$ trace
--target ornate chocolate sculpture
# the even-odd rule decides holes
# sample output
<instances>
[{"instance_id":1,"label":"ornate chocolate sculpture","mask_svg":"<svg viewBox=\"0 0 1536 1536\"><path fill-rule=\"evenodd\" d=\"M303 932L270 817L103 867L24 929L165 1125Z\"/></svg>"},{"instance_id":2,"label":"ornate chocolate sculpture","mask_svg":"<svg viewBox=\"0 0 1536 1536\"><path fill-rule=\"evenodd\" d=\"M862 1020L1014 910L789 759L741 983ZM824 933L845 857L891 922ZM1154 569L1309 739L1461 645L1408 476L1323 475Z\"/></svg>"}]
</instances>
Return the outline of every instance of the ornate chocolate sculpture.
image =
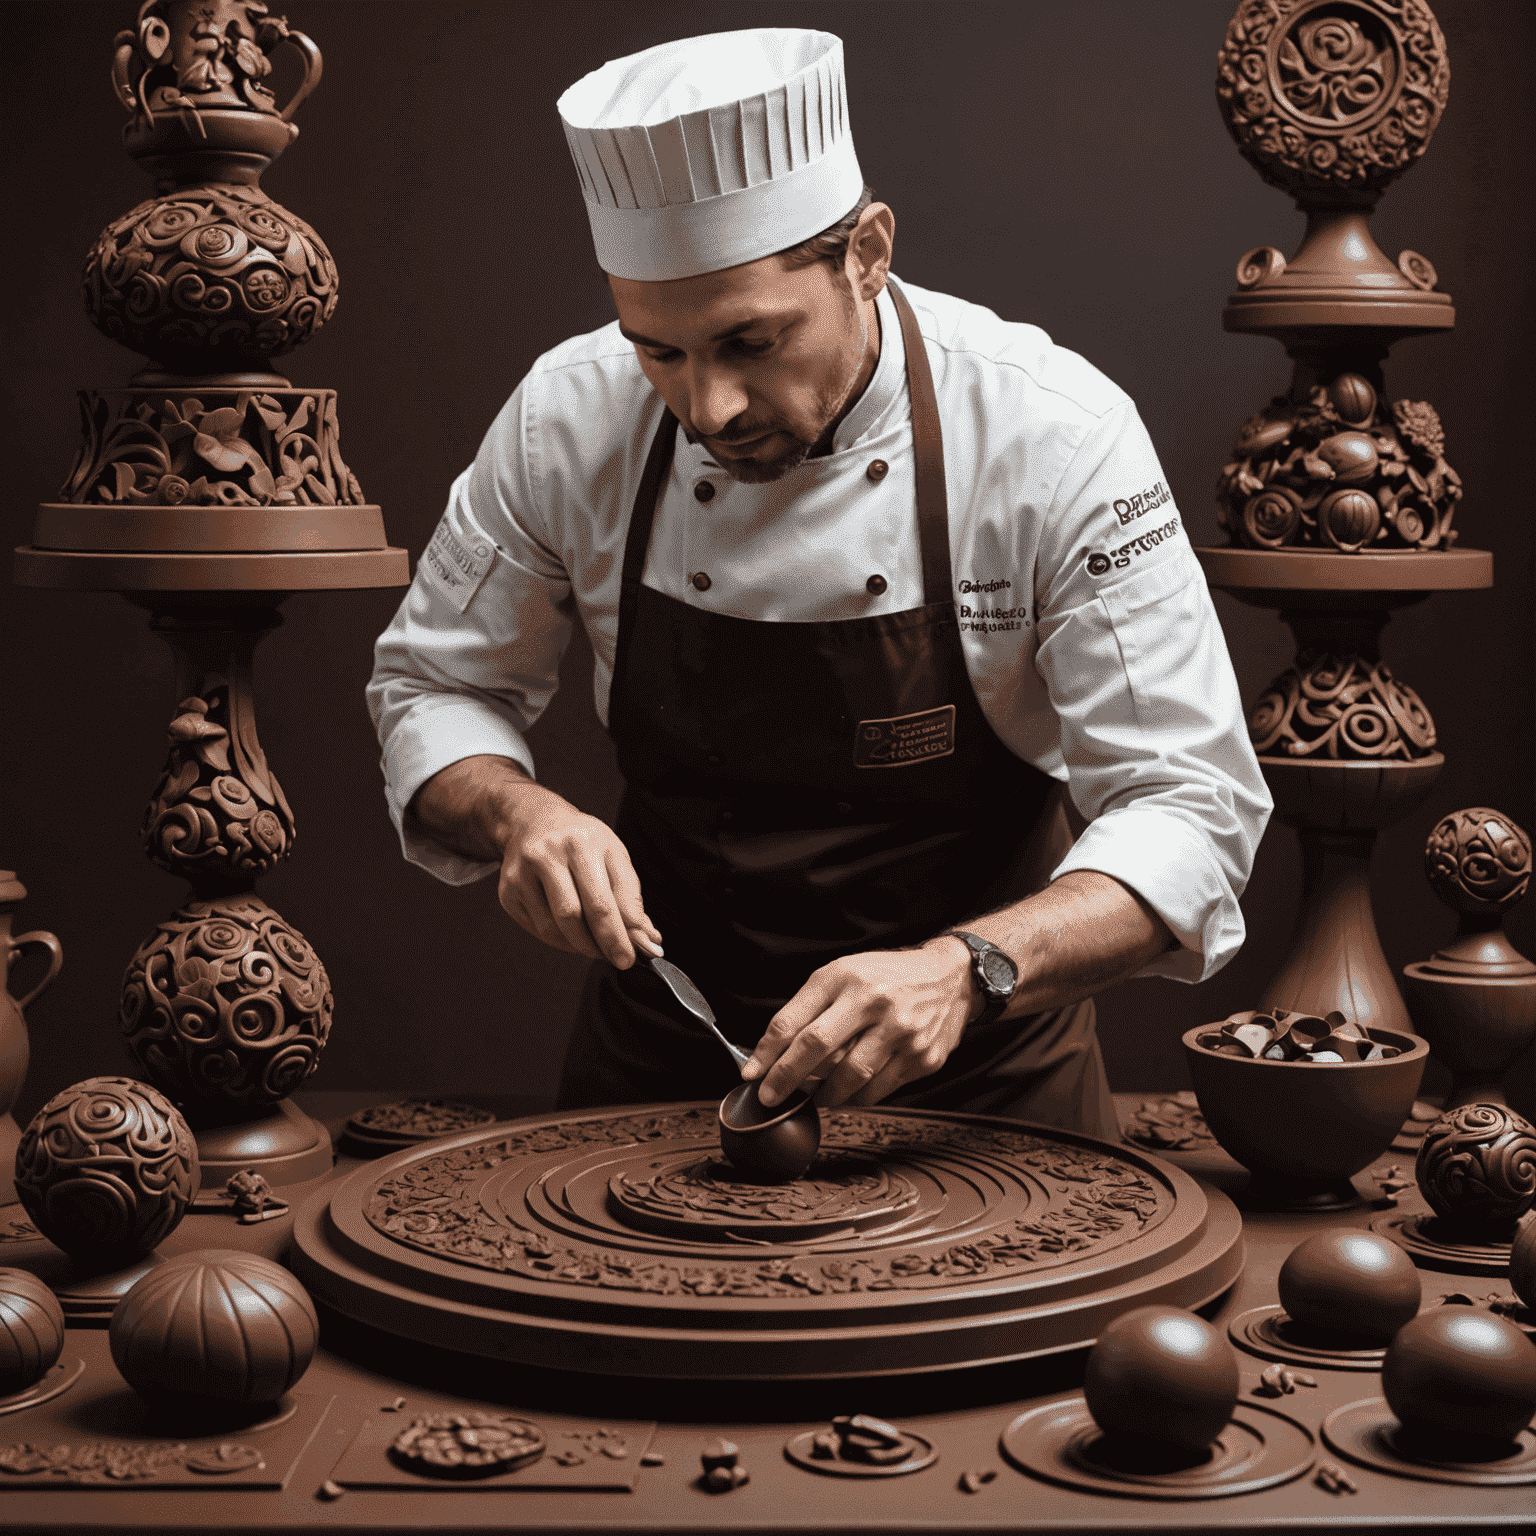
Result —
<instances>
[{"instance_id":1,"label":"ornate chocolate sculpture","mask_svg":"<svg viewBox=\"0 0 1536 1536\"><path fill-rule=\"evenodd\" d=\"M54 935L39 930L12 936L13 913L27 893L12 871L0 871L0 1206L15 1201L14 1163L21 1133L11 1112L25 1080L29 1062L29 1043L23 1011L58 975L63 962L62 947ZM51 956L47 972L19 999L9 991L8 978L11 965L30 948L44 950Z\"/></svg>"},{"instance_id":2,"label":"ornate chocolate sculpture","mask_svg":"<svg viewBox=\"0 0 1536 1536\"><path fill-rule=\"evenodd\" d=\"M1469 808L1445 816L1432 830L1425 848L1426 875L1436 895L1460 917L1455 939L1429 959L1404 968L1404 988L1417 1030L1430 1041L1432 1053L1454 1073L1447 1108L1473 1103L1505 1103L1501 1077L1536 1036L1536 964L1517 952L1502 931L1503 918L1528 891L1533 853L1528 835L1509 818L1490 808Z\"/></svg>"},{"instance_id":3,"label":"ornate chocolate sculpture","mask_svg":"<svg viewBox=\"0 0 1536 1536\"><path fill-rule=\"evenodd\" d=\"M117 1307L110 1324L109 1339L113 1361L128 1383L149 1400L174 1405L209 1401L257 1405L276 1404L310 1367L318 1342L318 1319L306 1291L288 1270L271 1260L237 1250L203 1250L168 1261L140 1280Z\"/></svg>"},{"instance_id":4,"label":"ornate chocolate sculpture","mask_svg":"<svg viewBox=\"0 0 1536 1536\"><path fill-rule=\"evenodd\" d=\"M116 42L112 86L129 116L124 147L155 182L157 194L105 228L88 255L83 278L87 312L103 333L151 359L122 389L81 392L82 446L57 502L40 507L32 545L17 554L16 581L36 587L119 590L146 609L175 656L176 679L165 766L141 828L147 857L192 887L184 904L141 945L125 976L120 1015L128 1047L145 1074L184 1107L196 1129L212 1200L227 1178L250 1166L278 1185L314 1177L330 1168L330 1139L286 1097L316 1069L333 1008L325 969L301 934L254 894L254 884L293 850L295 818L257 740L251 667L255 644L281 622L277 607L292 591L405 585L405 552L385 547L382 518L341 456L335 391L294 387L270 368L331 318L338 299L338 270L318 233L259 188L261 171L297 137L292 114L321 78L320 50L260 0L149 0ZM304 79L285 106L270 91L271 56L284 47L299 54Z\"/></svg>"},{"instance_id":5,"label":"ornate chocolate sculpture","mask_svg":"<svg viewBox=\"0 0 1536 1536\"><path fill-rule=\"evenodd\" d=\"M1369 863L1375 837L1422 801L1444 762L1429 709L1381 660L1378 637L1391 612L1438 590L1489 586L1493 563L1485 552L1455 548L1461 481L1446 459L1442 426L1431 402L1390 399L1381 365L1393 342L1450 329L1455 313L1427 258L1408 250L1389 260L1372 237L1368 217L1385 188L1424 153L1448 98L1449 68L1444 40L1425 0L1242 0L1219 55L1217 104L1240 150L1266 182L1293 197L1308 221L1301 247L1290 259L1271 246L1243 254L1222 321L1229 331L1274 336L1295 362L1290 389L1246 422L1217 484L1219 519L1231 544L1197 551L1211 583L1254 605L1278 610L1297 638L1297 660L1256 702L1249 729L1281 821L1298 829L1305 861L1301 903L1288 954L1257 1002L1260 1008L1284 1007L1322 1016L1338 1008L1366 1027L1412 1028L1378 940L1369 896Z\"/></svg>"},{"instance_id":6,"label":"ornate chocolate sculpture","mask_svg":"<svg viewBox=\"0 0 1536 1536\"><path fill-rule=\"evenodd\" d=\"M879 1108L827 1113L819 1156L799 1180L752 1180L719 1158L715 1103L656 1110L607 1110L464 1132L369 1163L295 1217L293 1266L318 1301L412 1338L494 1358L573 1371L719 1380L799 1379L882 1373L898 1336L904 1370L935 1369L1029 1355L1089 1342L1114 1315L1146 1300L1198 1306L1236 1278L1239 1222L1231 1203L1178 1170L1111 1143L983 1116Z\"/></svg>"},{"instance_id":7,"label":"ornate chocolate sculpture","mask_svg":"<svg viewBox=\"0 0 1536 1536\"><path fill-rule=\"evenodd\" d=\"M76 1321L101 1321L158 1258L152 1250L177 1227L199 1190L200 1170L196 1144L181 1112L153 1087L124 1078L96 1077L78 1083L48 1101L28 1125L16 1157L16 1183L21 1202L39 1231L74 1260L74 1273L52 1282L67 1315Z\"/></svg>"}]
</instances>

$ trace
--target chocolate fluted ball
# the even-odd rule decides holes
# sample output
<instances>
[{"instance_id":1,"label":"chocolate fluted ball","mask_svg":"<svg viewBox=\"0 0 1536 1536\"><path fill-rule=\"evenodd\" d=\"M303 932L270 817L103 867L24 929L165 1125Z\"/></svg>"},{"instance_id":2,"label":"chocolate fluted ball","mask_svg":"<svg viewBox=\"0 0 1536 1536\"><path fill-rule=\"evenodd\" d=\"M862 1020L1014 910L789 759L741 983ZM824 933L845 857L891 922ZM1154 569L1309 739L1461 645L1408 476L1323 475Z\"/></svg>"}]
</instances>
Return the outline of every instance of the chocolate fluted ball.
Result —
<instances>
[{"instance_id":1,"label":"chocolate fluted ball","mask_svg":"<svg viewBox=\"0 0 1536 1536\"><path fill-rule=\"evenodd\" d=\"M155 1268L134 1286L113 1311L108 1340L115 1365L130 1385L151 1401L204 1400L258 1404L278 1401L307 1371L318 1343L318 1318L306 1290L292 1274L274 1261L237 1250L205 1250L179 1257Z\"/></svg>"},{"instance_id":2,"label":"chocolate fluted ball","mask_svg":"<svg viewBox=\"0 0 1536 1536\"><path fill-rule=\"evenodd\" d=\"M1438 1216L1465 1226L1496 1226L1517 1220L1536 1203L1536 1127L1502 1104L1474 1103L1451 1109L1431 1125L1417 1154L1414 1173L1420 1190Z\"/></svg>"},{"instance_id":3,"label":"chocolate fluted ball","mask_svg":"<svg viewBox=\"0 0 1536 1536\"><path fill-rule=\"evenodd\" d=\"M1094 1421L1106 1435L1195 1453L1207 1447L1229 1420L1239 1392L1239 1368L1233 1347L1216 1328L1191 1312L1167 1306L1145 1306L1122 1315L1105 1329L1087 1358L1083 1391Z\"/></svg>"},{"instance_id":4,"label":"chocolate fluted ball","mask_svg":"<svg viewBox=\"0 0 1536 1536\"><path fill-rule=\"evenodd\" d=\"M117 1266L153 1249L176 1227L199 1189L200 1175L195 1141L183 1116L161 1093L146 1084L121 1077L95 1077L75 1084L48 1101L30 1123L18 1147L15 1176L18 1195L32 1221L46 1237L82 1264L102 1268Z\"/></svg>"},{"instance_id":5,"label":"chocolate fluted ball","mask_svg":"<svg viewBox=\"0 0 1536 1536\"><path fill-rule=\"evenodd\" d=\"M1519 1328L1502 1318L1454 1305L1429 1310L1402 1326L1387 1349L1382 1366L1382 1386L1388 1405L1406 1429L1427 1437L1442 1436L1454 1441L1477 1440L1500 1443L1513 1440L1536 1416L1536 1347Z\"/></svg>"},{"instance_id":6,"label":"chocolate fluted ball","mask_svg":"<svg viewBox=\"0 0 1536 1536\"><path fill-rule=\"evenodd\" d=\"M1318 1233L1297 1246L1282 1265L1277 1283L1281 1304L1292 1319L1307 1326L1360 1339L1364 1345L1384 1344L1419 1311L1422 1289L1418 1270L1401 1247L1370 1232L1344 1230Z\"/></svg>"},{"instance_id":7,"label":"chocolate fluted ball","mask_svg":"<svg viewBox=\"0 0 1536 1536\"><path fill-rule=\"evenodd\" d=\"M0 1398L32 1387L56 1363L62 1351L65 1337L65 1318L57 1298L43 1282L29 1272L12 1268L0 1268Z\"/></svg>"}]
</instances>

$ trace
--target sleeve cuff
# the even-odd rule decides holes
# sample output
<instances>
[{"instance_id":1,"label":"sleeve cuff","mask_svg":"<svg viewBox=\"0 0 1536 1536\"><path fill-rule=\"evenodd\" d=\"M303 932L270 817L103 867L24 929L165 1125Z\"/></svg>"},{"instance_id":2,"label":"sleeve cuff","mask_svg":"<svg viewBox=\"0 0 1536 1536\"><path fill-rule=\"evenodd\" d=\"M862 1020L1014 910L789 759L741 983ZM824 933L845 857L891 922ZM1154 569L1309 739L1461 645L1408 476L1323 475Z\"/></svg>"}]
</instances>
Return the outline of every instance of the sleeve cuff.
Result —
<instances>
[{"instance_id":1,"label":"sleeve cuff","mask_svg":"<svg viewBox=\"0 0 1536 1536\"><path fill-rule=\"evenodd\" d=\"M1052 880L1072 870L1093 870L1113 877L1141 896L1168 926L1181 947L1159 956L1137 973L1137 977L1160 976L1195 984L1210 977L1239 951L1246 933L1239 904L1204 841L1179 818L1145 808L1129 807L1109 812L1092 822L1053 872Z\"/></svg>"},{"instance_id":2,"label":"sleeve cuff","mask_svg":"<svg viewBox=\"0 0 1536 1536\"><path fill-rule=\"evenodd\" d=\"M477 861L453 852L405 824L405 811L418 789L443 768L472 755L495 755L512 759L534 778L533 759L523 735L500 715L471 700L437 696L423 698L390 734L383 763L388 811L398 833L404 858L450 885L467 885L497 871L498 863Z\"/></svg>"}]
</instances>

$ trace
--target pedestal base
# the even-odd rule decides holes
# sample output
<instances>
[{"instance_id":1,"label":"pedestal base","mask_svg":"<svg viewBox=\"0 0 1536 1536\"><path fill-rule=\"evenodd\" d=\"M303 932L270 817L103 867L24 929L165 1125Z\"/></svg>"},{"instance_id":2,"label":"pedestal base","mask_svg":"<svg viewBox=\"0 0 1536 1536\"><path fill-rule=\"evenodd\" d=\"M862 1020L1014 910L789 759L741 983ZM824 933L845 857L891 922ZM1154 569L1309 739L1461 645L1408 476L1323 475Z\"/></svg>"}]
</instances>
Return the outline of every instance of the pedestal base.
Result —
<instances>
[{"instance_id":1,"label":"pedestal base","mask_svg":"<svg viewBox=\"0 0 1536 1536\"><path fill-rule=\"evenodd\" d=\"M69 1325L77 1327L107 1327L118 1303L137 1282L166 1261L157 1251L136 1259L122 1268L99 1272L84 1271L72 1263L43 1277L56 1295Z\"/></svg>"},{"instance_id":2,"label":"pedestal base","mask_svg":"<svg viewBox=\"0 0 1536 1536\"><path fill-rule=\"evenodd\" d=\"M253 1169L275 1187L301 1183L327 1173L334 1162L331 1140L325 1129L289 1100L283 1100L264 1116L232 1125L194 1127L203 1185L191 1209L228 1211L229 1201L223 1189L228 1179L243 1170Z\"/></svg>"}]
</instances>

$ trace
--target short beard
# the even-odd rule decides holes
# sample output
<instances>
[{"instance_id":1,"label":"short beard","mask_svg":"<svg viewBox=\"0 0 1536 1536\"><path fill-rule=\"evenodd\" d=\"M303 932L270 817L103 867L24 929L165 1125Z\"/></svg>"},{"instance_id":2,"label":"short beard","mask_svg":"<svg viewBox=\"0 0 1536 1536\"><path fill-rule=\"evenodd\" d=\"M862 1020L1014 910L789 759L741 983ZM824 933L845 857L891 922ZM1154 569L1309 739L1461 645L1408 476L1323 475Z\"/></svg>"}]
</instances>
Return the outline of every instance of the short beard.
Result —
<instances>
[{"instance_id":1,"label":"short beard","mask_svg":"<svg viewBox=\"0 0 1536 1536\"><path fill-rule=\"evenodd\" d=\"M863 366L868 344L868 327L862 306L858 301L850 282L847 305L858 315L860 336L858 352L852 372L843 384L823 391L816 399L816 433L807 439L781 425L768 429L783 432L792 439L788 450L770 459L757 461L741 460L731 463L721 462L721 466L730 477L740 483L770 483L779 480L804 464L814 451L825 447L824 451L830 451L831 426L843 409ZM685 436L691 444L698 444L702 439L685 426ZM749 436L759 435L755 430Z\"/></svg>"}]
</instances>

